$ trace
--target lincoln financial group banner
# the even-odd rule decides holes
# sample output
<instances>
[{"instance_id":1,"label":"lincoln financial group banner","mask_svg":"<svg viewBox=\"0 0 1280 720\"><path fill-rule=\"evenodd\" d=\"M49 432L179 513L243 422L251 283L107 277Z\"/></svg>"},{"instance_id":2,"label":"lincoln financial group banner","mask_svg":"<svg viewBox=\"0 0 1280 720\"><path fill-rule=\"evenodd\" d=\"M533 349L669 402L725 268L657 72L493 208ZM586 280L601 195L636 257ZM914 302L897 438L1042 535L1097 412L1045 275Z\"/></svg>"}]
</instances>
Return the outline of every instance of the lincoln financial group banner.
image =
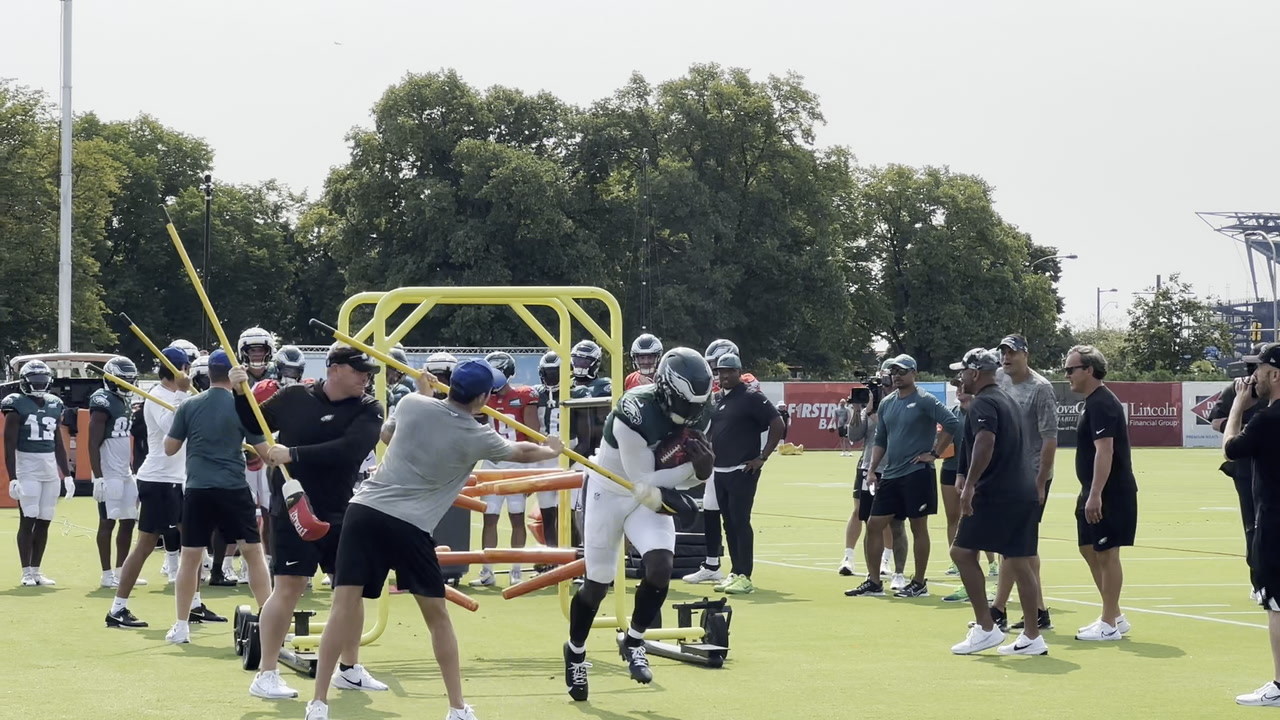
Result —
<instances>
[{"instance_id":1,"label":"lincoln financial group banner","mask_svg":"<svg viewBox=\"0 0 1280 720\"><path fill-rule=\"evenodd\" d=\"M1135 447L1183 447L1183 409L1184 401L1182 383L1115 382L1106 384L1124 405L1129 430L1130 444ZM1084 406L1084 397L1071 391L1068 382L1053 382L1058 405L1059 427L1059 445L1074 446L1076 442L1076 432Z\"/></svg>"}]
</instances>

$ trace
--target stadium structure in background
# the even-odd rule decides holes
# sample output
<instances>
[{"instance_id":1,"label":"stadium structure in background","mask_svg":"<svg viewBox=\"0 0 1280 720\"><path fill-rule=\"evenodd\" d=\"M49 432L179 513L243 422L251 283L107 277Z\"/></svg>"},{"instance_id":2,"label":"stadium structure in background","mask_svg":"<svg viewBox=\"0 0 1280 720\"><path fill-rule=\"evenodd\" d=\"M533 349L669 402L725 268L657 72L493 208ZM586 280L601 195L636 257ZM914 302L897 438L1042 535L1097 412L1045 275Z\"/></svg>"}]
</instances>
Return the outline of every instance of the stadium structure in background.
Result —
<instances>
[{"instance_id":1,"label":"stadium structure in background","mask_svg":"<svg viewBox=\"0 0 1280 720\"><path fill-rule=\"evenodd\" d=\"M1279 270L1277 255L1280 250L1280 213L1266 212L1197 212L1198 216L1215 231L1240 243L1245 247L1253 293L1251 298L1224 300L1213 308L1232 329L1236 354L1246 354L1252 343L1280 341L1280 315L1278 311L1277 283ZM1267 285L1271 286L1269 298L1263 296ZM1260 273L1265 284L1260 287L1259 278Z\"/></svg>"}]
</instances>

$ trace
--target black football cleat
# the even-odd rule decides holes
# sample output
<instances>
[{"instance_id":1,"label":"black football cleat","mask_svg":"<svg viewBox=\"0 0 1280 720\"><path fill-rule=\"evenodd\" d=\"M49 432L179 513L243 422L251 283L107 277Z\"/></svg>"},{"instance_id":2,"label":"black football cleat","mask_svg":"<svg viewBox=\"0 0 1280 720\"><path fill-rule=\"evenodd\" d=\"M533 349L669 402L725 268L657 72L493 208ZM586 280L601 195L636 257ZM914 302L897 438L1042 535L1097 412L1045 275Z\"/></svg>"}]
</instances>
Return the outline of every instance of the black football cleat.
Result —
<instances>
[{"instance_id":1,"label":"black football cleat","mask_svg":"<svg viewBox=\"0 0 1280 720\"><path fill-rule=\"evenodd\" d=\"M589 692L587 671L592 666L586 659L585 653L574 653L566 641L563 650L565 665L565 680L568 692L574 701L587 701Z\"/></svg>"},{"instance_id":2,"label":"black football cleat","mask_svg":"<svg viewBox=\"0 0 1280 720\"><path fill-rule=\"evenodd\" d=\"M622 659L627 662L632 679L641 684L649 684L653 678L647 657L647 648L642 641L635 641L629 637L620 648Z\"/></svg>"},{"instance_id":3,"label":"black football cleat","mask_svg":"<svg viewBox=\"0 0 1280 720\"><path fill-rule=\"evenodd\" d=\"M222 623L227 622L227 618L216 614L202 603L198 606L191 609L189 616L189 622L194 623Z\"/></svg>"}]
</instances>

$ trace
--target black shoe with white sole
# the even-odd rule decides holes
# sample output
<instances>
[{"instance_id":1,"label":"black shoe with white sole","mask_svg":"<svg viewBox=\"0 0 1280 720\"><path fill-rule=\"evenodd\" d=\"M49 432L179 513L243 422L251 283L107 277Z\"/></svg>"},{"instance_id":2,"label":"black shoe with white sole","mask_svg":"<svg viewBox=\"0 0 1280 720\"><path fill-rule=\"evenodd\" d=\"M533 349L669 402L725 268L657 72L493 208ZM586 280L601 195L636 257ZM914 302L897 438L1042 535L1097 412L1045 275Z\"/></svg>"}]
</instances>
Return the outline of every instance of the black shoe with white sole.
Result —
<instances>
[{"instance_id":1,"label":"black shoe with white sole","mask_svg":"<svg viewBox=\"0 0 1280 720\"><path fill-rule=\"evenodd\" d=\"M1051 630L1053 627L1048 609L1041 609L1037 611L1037 625L1040 630ZM1025 628L1025 620L1019 620L1018 622L1010 626L1010 630L1021 630Z\"/></svg>"},{"instance_id":2,"label":"black shoe with white sole","mask_svg":"<svg viewBox=\"0 0 1280 720\"><path fill-rule=\"evenodd\" d=\"M148 623L140 620L126 607L107 615L105 619L106 627L111 628L144 628L148 627Z\"/></svg>"},{"instance_id":3,"label":"black shoe with white sole","mask_svg":"<svg viewBox=\"0 0 1280 720\"><path fill-rule=\"evenodd\" d=\"M566 641L563 650L565 665L565 680L568 692L574 701L586 701L589 695L588 676L587 670L591 667L591 663L587 662L585 653L574 653Z\"/></svg>"},{"instance_id":4,"label":"black shoe with white sole","mask_svg":"<svg viewBox=\"0 0 1280 720\"><path fill-rule=\"evenodd\" d=\"M893 597L900 598L908 598L929 597L930 593L927 587L927 581L923 582L919 582L912 580L901 590L895 593Z\"/></svg>"},{"instance_id":5,"label":"black shoe with white sole","mask_svg":"<svg viewBox=\"0 0 1280 720\"><path fill-rule=\"evenodd\" d=\"M628 636L621 648L621 657L627 662L632 679L641 684L649 684L653 678L647 658L647 649L642 640L636 640Z\"/></svg>"},{"instance_id":6,"label":"black shoe with white sole","mask_svg":"<svg viewBox=\"0 0 1280 720\"><path fill-rule=\"evenodd\" d=\"M216 614L202 603L198 606L191 609L189 616L189 622L194 623L223 623L227 622L227 618Z\"/></svg>"},{"instance_id":7,"label":"black shoe with white sole","mask_svg":"<svg viewBox=\"0 0 1280 720\"><path fill-rule=\"evenodd\" d=\"M856 597L881 597L885 595L883 584L867 579L856 588L845 591L845 596Z\"/></svg>"}]
</instances>

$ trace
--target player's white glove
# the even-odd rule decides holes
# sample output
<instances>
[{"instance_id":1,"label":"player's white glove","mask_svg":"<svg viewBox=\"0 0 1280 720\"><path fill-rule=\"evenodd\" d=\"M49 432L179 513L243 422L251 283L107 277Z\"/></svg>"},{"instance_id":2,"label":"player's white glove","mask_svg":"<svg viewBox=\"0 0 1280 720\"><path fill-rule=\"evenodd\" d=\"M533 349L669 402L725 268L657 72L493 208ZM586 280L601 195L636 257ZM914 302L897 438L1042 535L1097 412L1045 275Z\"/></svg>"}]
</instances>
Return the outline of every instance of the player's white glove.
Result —
<instances>
[{"instance_id":1,"label":"player's white glove","mask_svg":"<svg viewBox=\"0 0 1280 720\"><path fill-rule=\"evenodd\" d=\"M64 486L66 493L66 498L71 499L75 494L75 482L73 477L69 476L64 478Z\"/></svg>"},{"instance_id":2,"label":"player's white glove","mask_svg":"<svg viewBox=\"0 0 1280 720\"><path fill-rule=\"evenodd\" d=\"M11 480L9 487L9 494L12 499L17 500L20 498L20 482L17 478Z\"/></svg>"},{"instance_id":3,"label":"player's white glove","mask_svg":"<svg viewBox=\"0 0 1280 720\"><path fill-rule=\"evenodd\" d=\"M663 508L662 497L660 490L656 487L643 483L635 483L632 487L632 493L634 498L647 508L655 512L661 512Z\"/></svg>"},{"instance_id":4,"label":"player's white glove","mask_svg":"<svg viewBox=\"0 0 1280 720\"><path fill-rule=\"evenodd\" d=\"M105 483L104 479L95 477L93 480L93 500L96 502L105 502Z\"/></svg>"}]
</instances>

